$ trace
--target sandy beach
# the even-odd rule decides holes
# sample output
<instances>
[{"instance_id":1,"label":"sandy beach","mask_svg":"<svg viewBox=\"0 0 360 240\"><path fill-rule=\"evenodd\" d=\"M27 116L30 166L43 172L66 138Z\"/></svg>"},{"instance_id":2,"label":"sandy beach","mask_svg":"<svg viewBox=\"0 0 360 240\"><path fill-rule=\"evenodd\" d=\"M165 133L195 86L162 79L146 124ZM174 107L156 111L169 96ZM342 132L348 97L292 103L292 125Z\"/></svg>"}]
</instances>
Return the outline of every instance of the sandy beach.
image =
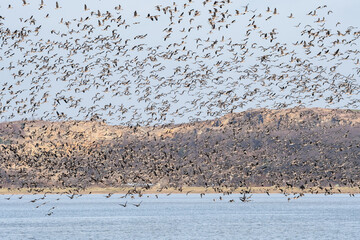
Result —
<instances>
[{"instance_id":1,"label":"sandy beach","mask_svg":"<svg viewBox=\"0 0 360 240\"><path fill-rule=\"evenodd\" d=\"M342 193L349 194L360 194L360 188L356 187L349 187L317 188L319 187L301 190L300 188L272 187L265 187L233 188L224 188L216 191L212 188L198 187L182 187L182 190L174 188L161 188L153 187L149 189L130 187L118 187L120 188L110 187L103 188L101 187L90 187L85 189L67 188L62 189L58 188L36 188L32 189L22 188L11 189L5 188L0 189L0 195L19 194L19 195L34 194L103 194L107 194L111 193L116 194L124 194L128 193L139 194L184 194L217 193L231 194L248 192L251 193L268 193L301 194L299 193L310 194L323 194L327 193L336 194Z\"/></svg>"}]
</instances>

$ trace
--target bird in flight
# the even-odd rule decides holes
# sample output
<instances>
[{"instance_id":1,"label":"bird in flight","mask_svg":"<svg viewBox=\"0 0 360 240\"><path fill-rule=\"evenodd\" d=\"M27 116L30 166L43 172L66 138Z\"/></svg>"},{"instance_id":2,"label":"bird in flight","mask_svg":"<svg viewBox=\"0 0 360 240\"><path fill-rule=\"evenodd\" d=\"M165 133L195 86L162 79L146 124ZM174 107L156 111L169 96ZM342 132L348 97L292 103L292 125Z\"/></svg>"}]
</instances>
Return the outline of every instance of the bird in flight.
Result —
<instances>
[{"instance_id":1,"label":"bird in flight","mask_svg":"<svg viewBox=\"0 0 360 240\"><path fill-rule=\"evenodd\" d=\"M135 207L139 207L141 205L142 201L140 203L136 204L131 204L134 205Z\"/></svg>"},{"instance_id":2,"label":"bird in flight","mask_svg":"<svg viewBox=\"0 0 360 240\"><path fill-rule=\"evenodd\" d=\"M56 8L54 9L60 9L62 7L60 7L58 2L56 2Z\"/></svg>"},{"instance_id":3,"label":"bird in flight","mask_svg":"<svg viewBox=\"0 0 360 240\"><path fill-rule=\"evenodd\" d=\"M30 4L25 1L27 0L22 0L23 2L23 6L29 5Z\"/></svg>"}]
</instances>

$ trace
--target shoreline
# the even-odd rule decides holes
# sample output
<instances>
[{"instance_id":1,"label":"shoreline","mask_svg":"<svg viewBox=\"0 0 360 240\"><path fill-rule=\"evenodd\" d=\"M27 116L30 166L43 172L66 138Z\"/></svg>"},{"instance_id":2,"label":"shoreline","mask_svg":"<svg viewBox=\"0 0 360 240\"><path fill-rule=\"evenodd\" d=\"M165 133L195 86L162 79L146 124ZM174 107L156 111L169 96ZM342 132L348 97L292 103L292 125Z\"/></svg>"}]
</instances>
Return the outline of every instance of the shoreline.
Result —
<instances>
[{"instance_id":1,"label":"shoreline","mask_svg":"<svg viewBox=\"0 0 360 240\"><path fill-rule=\"evenodd\" d=\"M272 187L256 187L228 188L223 188L219 191L215 191L213 188L197 187L182 187L182 191L174 188L159 188L153 187L149 189L130 187L90 187L85 189L65 188L61 189L55 188L39 188L29 189L25 188L19 189L18 188L12 189L4 188L0 189L0 195L22 195L45 194L110 194L108 193L117 194L167 194L197 194L206 193L233 194L241 194L245 192L248 192L252 194L262 194L267 193L271 194L275 193L290 194L340 194L360 194L360 187L343 187L323 188L321 189L317 187L301 190L300 188Z\"/></svg>"}]
</instances>

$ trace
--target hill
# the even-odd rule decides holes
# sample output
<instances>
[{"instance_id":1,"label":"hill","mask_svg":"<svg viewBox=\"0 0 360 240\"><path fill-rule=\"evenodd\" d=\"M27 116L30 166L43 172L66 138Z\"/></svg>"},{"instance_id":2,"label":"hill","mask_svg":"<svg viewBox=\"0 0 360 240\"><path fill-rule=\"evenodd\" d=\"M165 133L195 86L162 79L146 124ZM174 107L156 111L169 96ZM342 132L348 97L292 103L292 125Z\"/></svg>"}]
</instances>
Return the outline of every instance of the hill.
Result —
<instances>
[{"instance_id":1,"label":"hill","mask_svg":"<svg viewBox=\"0 0 360 240\"><path fill-rule=\"evenodd\" d=\"M60 188L77 187L84 188L91 187L150 186L165 187L213 187L211 188L269 186L305 188L342 186L349 187L358 187L360 183L360 112L351 110L292 108L294 109L275 110L261 109L229 114L217 119L192 123L154 127L139 127L113 126L100 122L89 122L75 121L67 122L25 121L0 123L0 185L4 188L16 188L55 187Z\"/></svg>"}]
</instances>

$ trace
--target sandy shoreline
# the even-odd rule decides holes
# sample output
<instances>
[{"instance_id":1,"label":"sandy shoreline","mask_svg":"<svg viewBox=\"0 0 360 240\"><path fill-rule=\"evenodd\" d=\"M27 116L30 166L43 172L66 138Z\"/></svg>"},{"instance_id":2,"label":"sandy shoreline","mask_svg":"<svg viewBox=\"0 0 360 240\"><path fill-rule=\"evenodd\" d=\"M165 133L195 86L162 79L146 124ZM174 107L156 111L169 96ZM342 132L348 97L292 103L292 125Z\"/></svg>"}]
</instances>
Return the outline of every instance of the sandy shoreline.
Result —
<instances>
[{"instance_id":1,"label":"sandy shoreline","mask_svg":"<svg viewBox=\"0 0 360 240\"><path fill-rule=\"evenodd\" d=\"M356 187L345 187L323 188L321 189L317 187L316 188L306 189L302 190L298 188L290 188L282 187L278 188L274 187L259 187L239 188L235 189L233 188L221 189L221 191L216 191L212 188L198 187L183 187L181 192L179 189L171 188L164 188L160 189L155 187L148 189L129 187L116 188L110 187L105 188L97 187L90 187L84 190L66 188L68 189L60 189L48 188L28 189L24 188L20 189L12 189L4 188L0 189L0 195L19 194L21 195L42 194L107 194L111 193L116 194L124 194L128 193L139 194L170 194L168 193L177 194L189 194L212 193L231 193L233 194L246 192L257 193L278 193L297 194L302 193L306 194L313 193L317 193L322 194L330 192L334 194L342 193L349 194L356 194L360 193L360 188Z\"/></svg>"}]
</instances>

